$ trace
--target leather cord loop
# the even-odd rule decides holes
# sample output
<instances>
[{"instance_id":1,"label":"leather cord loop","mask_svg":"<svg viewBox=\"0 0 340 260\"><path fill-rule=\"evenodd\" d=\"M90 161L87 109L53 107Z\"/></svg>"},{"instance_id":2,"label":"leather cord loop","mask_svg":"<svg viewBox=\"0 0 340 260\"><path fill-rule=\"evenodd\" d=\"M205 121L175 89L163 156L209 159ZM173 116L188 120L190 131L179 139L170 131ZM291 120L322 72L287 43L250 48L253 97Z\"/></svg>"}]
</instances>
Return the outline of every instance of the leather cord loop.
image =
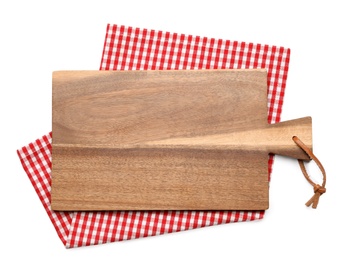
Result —
<instances>
[{"instance_id":1,"label":"leather cord loop","mask_svg":"<svg viewBox=\"0 0 340 260\"><path fill-rule=\"evenodd\" d=\"M316 209L321 195L326 192L326 187L325 189L326 181L326 173L323 166L316 156L313 153L297 136L293 136L293 141L308 155L311 160L314 160L317 165L321 171L321 172L323 176L323 181L321 185L314 183L310 178L306 170L304 163L304 161L299 159L298 162L302 172L307 181L312 185L314 190L314 194L310 200L305 204L308 208L312 204L312 208Z\"/></svg>"}]
</instances>

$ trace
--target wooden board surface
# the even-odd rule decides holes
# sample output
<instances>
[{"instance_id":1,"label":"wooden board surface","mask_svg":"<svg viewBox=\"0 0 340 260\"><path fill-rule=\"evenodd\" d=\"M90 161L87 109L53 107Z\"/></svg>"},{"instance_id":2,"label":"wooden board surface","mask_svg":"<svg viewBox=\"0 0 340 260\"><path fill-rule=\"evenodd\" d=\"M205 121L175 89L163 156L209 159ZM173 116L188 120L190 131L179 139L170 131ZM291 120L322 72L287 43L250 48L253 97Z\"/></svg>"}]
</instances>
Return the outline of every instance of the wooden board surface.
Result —
<instances>
[{"instance_id":1,"label":"wooden board surface","mask_svg":"<svg viewBox=\"0 0 340 260\"><path fill-rule=\"evenodd\" d=\"M298 135L311 149L312 143L311 118L307 117L272 125L267 124L267 76L265 70L203 70L199 71L58 71L53 73L53 88L52 129L53 133L52 152L52 210L166 210L170 209L231 210L256 210L267 209L269 205L268 188L268 153L274 153L304 159L309 159L295 144L291 139L293 135Z\"/></svg>"}]
</instances>

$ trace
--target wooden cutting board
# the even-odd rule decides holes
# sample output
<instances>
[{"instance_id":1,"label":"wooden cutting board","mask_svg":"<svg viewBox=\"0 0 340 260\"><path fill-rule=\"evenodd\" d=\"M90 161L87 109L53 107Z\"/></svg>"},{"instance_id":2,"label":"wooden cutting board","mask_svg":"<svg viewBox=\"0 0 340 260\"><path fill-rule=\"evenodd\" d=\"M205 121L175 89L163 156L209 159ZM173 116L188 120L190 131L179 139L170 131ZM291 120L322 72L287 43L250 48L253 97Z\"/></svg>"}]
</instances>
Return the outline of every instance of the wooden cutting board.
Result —
<instances>
[{"instance_id":1,"label":"wooden cutting board","mask_svg":"<svg viewBox=\"0 0 340 260\"><path fill-rule=\"evenodd\" d=\"M52 184L51 197L53 210L73 211L96 210L263 210L269 208L268 181L268 154L273 153L308 160L308 156L291 140L295 134L312 149L312 126L310 117L302 118L271 125L267 121L267 75L265 70L257 69L242 70L142 71L57 71L53 73L52 146Z\"/></svg>"}]
</instances>

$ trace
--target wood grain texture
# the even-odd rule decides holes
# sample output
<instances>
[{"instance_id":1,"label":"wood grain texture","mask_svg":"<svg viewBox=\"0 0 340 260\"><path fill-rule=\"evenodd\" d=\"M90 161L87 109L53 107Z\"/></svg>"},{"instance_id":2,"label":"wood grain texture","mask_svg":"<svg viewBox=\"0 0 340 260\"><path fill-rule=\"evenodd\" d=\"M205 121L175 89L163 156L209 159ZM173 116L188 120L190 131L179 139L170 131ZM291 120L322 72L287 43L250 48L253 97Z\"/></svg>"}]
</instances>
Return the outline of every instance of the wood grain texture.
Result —
<instances>
[{"instance_id":1,"label":"wood grain texture","mask_svg":"<svg viewBox=\"0 0 340 260\"><path fill-rule=\"evenodd\" d=\"M246 73L242 71L233 71L226 74L224 71L189 71L150 71L118 72L104 71L98 72L66 71L53 73L53 124L54 142L59 143L90 145L108 145L142 143L150 141L179 137L193 137L211 134L219 134L247 129L249 124L260 127L267 122L267 108L266 81L265 70L261 73L254 71ZM254 99L259 99L259 102L250 102Z\"/></svg>"},{"instance_id":2,"label":"wood grain texture","mask_svg":"<svg viewBox=\"0 0 340 260\"><path fill-rule=\"evenodd\" d=\"M58 153L58 163L52 170L58 172L57 176L53 176L53 209L72 210L76 209L87 210L146 210L155 209L160 210L175 209L179 210L212 209L263 209L268 207L268 156L264 154L258 155L245 151L238 152L227 150L147 148L62 148L58 147L53 150Z\"/></svg>"},{"instance_id":3,"label":"wood grain texture","mask_svg":"<svg viewBox=\"0 0 340 260\"><path fill-rule=\"evenodd\" d=\"M267 77L266 70L248 70L153 71L59 71L53 73L53 86L52 129L53 133L52 152L52 210L141 210L192 209L209 210L256 210L267 209L269 204L268 189L268 154L273 153L308 160L307 156L292 140L292 135L298 135L311 149L312 143L311 118L307 117L271 125L267 124Z\"/></svg>"}]
</instances>

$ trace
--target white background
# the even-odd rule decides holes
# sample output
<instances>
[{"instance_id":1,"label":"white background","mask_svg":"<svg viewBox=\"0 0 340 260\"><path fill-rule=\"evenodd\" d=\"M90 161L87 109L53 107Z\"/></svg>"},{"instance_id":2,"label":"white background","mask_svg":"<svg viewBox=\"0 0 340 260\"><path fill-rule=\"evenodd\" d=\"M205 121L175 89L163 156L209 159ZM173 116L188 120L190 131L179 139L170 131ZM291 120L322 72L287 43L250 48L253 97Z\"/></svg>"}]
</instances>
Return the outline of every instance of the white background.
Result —
<instances>
[{"instance_id":1,"label":"white background","mask_svg":"<svg viewBox=\"0 0 340 260\"><path fill-rule=\"evenodd\" d=\"M338 95L340 50L339 33L340 18L337 1L213 1L127 1L30 1L0 1L0 123L0 203L0 259L17 259L21 258L36 259L118 259L177 259L192 258L268 259L340 259L340 219L339 215L340 177L337 149L339 145L339 99ZM304 178L295 160L276 156L270 187L270 208L261 221L221 225L154 237L75 249L65 249L55 231L17 157L16 150L51 131L51 74L53 70L68 69L99 69L107 23L225 39L281 46L291 48L291 57L286 92L281 120L286 120L307 116L313 117L313 140L314 152L323 164L327 173L327 193L322 196L317 210L307 208L304 204L313 194L312 188ZM321 181L320 172L313 162L307 167L315 181Z\"/></svg>"}]
</instances>

